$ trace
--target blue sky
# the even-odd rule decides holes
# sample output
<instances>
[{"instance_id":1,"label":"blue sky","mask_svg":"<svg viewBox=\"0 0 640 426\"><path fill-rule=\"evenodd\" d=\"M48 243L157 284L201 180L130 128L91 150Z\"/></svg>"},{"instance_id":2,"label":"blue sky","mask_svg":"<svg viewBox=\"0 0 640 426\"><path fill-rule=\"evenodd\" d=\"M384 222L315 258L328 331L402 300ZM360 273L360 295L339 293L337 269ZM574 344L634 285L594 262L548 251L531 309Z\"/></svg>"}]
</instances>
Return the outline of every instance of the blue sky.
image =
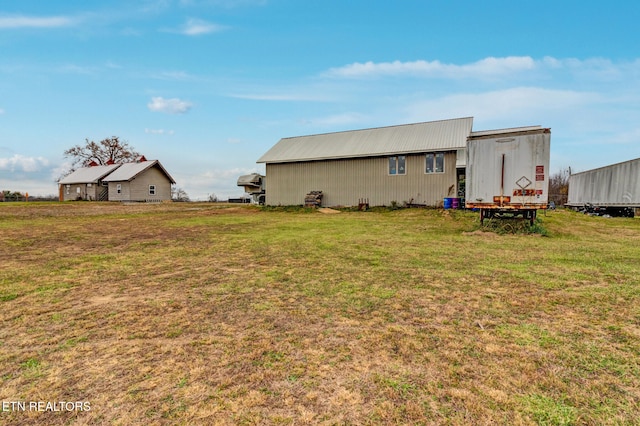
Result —
<instances>
[{"instance_id":1,"label":"blue sky","mask_svg":"<svg viewBox=\"0 0 640 426\"><path fill-rule=\"evenodd\" d=\"M192 199L205 199L212 193L221 198L243 194L236 184L238 175L265 170L256 160L283 137L474 116L474 130L540 125L552 128L551 172L567 167L579 171L640 157L640 2L560 1L459 1L401 0L396 1L282 0L150 0L82 1L0 0L0 188L38 195L58 194L55 180L71 161L62 157L65 148L118 135L150 159L159 159Z\"/></svg>"}]
</instances>

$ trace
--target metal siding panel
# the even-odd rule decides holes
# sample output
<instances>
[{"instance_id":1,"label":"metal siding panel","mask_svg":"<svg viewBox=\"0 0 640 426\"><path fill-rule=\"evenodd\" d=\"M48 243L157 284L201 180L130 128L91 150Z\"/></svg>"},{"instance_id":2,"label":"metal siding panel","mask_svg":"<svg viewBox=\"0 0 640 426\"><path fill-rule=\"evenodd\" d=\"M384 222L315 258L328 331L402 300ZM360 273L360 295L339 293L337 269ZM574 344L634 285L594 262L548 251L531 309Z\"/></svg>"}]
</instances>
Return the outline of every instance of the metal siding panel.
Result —
<instances>
[{"instance_id":1,"label":"metal siding panel","mask_svg":"<svg viewBox=\"0 0 640 426\"><path fill-rule=\"evenodd\" d=\"M445 153L445 172L441 174L425 174L425 154L407 155L407 175L388 176L388 157L381 157L345 160L335 160L274 164L266 164L266 204L271 205L303 205L305 195L313 190L323 191L323 206L348 206L357 205L359 198L367 198L371 206L382 205L389 205L394 201L399 203L408 202L436 206L442 203L442 199L448 195L448 190L452 185L455 194L456 176L455 162L456 158L455 152Z\"/></svg>"},{"instance_id":2,"label":"metal siding panel","mask_svg":"<svg viewBox=\"0 0 640 426\"><path fill-rule=\"evenodd\" d=\"M145 201L150 200L154 201L171 200L171 182L165 173L159 167L153 167L148 169L130 181L112 181L108 182L108 196L110 201ZM151 196L148 194L149 184L156 184L156 196ZM120 184L122 189L121 194L117 194L117 185Z\"/></svg>"},{"instance_id":3,"label":"metal siding panel","mask_svg":"<svg viewBox=\"0 0 640 426\"><path fill-rule=\"evenodd\" d=\"M640 206L640 159L633 160L571 175L569 179L568 205L575 206L580 206L588 203L596 205L623 206Z\"/></svg>"},{"instance_id":4,"label":"metal siding panel","mask_svg":"<svg viewBox=\"0 0 640 426\"><path fill-rule=\"evenodd\" d=\"M511 204L523 204L545 207L548 201L548 187L550 148L550 133L539 132L534 134L514 135L502 134L498 136L479 139L471 138L468 142L468 153L466 177L466 203L489 206L494 205L493 198L500 195L511 196ZM516 183L523 177L532 182L527 188L542 192L534 197L520 197L516 200L513 193L521 188ZM537 166L543 166L543 180L536 180ZM501 188L502 180L502 162L503 154L505 159L504 180L504 188Z\"/></svg>"},{"instance_id":5,"label":"metal siding panel","mask_svg":"<svg viewBox=\"0 0 640 426\"><path fill-rule=\"evenodd\" d=\"M136 201L154 200L152 201L166 200L170 199L170 186L169 181L165 174L158 169L153 167L144 172L131 181L131 196L130 200ZM156 196L149 195L149 185L156 185ZM167 196L166 188L168 183L169 185L169 195Z\"/></svg>"},{"instance_id":6,"label":"metal siding panel","mask_svg":"<svg viewBox=\"0 0 640 426\"><path fill-rule=\"evenodd\" d=\"M126 201L130 200L130 187L129 182L108 182L109 194L109 201ZM119 195L117 192L117 186L119 183L121 186L121 192Z\"/></svg>"}]
</instances>

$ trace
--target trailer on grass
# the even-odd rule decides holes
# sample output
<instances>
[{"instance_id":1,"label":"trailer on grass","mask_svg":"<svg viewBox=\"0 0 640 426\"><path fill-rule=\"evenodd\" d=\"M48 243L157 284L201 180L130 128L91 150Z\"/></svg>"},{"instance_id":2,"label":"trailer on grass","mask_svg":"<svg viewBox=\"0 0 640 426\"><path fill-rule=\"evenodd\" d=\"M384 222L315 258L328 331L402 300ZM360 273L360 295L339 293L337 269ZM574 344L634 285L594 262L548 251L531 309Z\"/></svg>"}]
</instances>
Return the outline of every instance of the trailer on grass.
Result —
<instances>
[{"instance_id":1,"label":"trailer on grass","mask_svg":"<svg viewBox=\"0 0 640 426\"><path fill-rule=\"evenodd\" d=\"M472 132L467 141L466 187L465 208L480 210L481 223L486 218L525 218L533 224L539 209L547 209L548 203L550 149L550 129L538 126L476 132Z\"/></svg>"},{"instance_id":2,"label":"trailer on grass","mask_svg":"<svg viewBox=\"0 0 640 426\"><path fill-rule=\"evenodd\" d=\"M568 200L565 206L594 215L601 215L634 217L636 209L640 209L640 158L570 175L569 179Z\"/></svg>"},{"instance_id":3,"label":"trailer on grass","mask_svg":"<svg viewBox=\"0 0 640 426\"><path fill-rule=\"evenodd\" d=\"M257 204L264 205L266 197L265 192L266 177L258 173L251 173L253 174L244 175L240 176L237 181L237 185L243 187L245 192L250 196L253 203Z\"/></svg>"}]
</instances>

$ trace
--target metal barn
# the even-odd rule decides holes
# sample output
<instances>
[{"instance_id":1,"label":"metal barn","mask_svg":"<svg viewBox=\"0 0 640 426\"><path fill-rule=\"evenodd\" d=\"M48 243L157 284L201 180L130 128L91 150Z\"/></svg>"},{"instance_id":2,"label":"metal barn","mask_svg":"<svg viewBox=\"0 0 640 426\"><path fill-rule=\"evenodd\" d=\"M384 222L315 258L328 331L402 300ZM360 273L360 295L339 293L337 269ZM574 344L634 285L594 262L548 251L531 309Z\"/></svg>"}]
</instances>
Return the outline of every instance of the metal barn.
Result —
<instances>
[{"instance_id":1,"label":"metal barn","mask_svg":"<svg viewBox=\"0 0 640 426\"><path fill-rule=\"evenodd\" d=\"M377 206L407 203L431 206L441 206L445 197L456 197L464 179L466 156L466 140L472 130L473 117L315 135L283 138L257 161L266 165L266 205L302 205L308 193L322 191L322 206L355 206L365 199L370 206Z\"/></svg>"}]
</instances>

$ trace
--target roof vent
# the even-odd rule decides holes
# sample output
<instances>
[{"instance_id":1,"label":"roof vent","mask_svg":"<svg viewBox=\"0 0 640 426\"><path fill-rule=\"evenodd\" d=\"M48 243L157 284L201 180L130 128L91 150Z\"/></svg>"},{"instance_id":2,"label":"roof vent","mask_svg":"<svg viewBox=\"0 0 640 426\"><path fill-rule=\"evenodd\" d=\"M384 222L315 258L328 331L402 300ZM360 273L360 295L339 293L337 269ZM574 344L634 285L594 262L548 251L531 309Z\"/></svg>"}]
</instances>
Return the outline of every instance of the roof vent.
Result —
<instances>
[{"instance_id":1,"label":"roof vent","mask_svg":"<svg viewBox=\"0 0 640 426\"><path fill-rule=\"evenodd\" d=\"M92 160L88 165L88 167L94 167L99 165L96 161Z\"/></svg>"},{"instance_id":2,"label":"roof vent","mask_svg":"<svg viewBox=\"0 0 640 426\"><path fill-rule=\"evenodd\" d=\"M142 155L138 157L137 156L136 161L138 163L143 162L147 161L147 160L144 155Z\"/></svg>"},{"instance_id":3,"label":"roof vent","mask_svg":"<svg viewBox=\"0 0 640 426\"><path fill-rule=\"evenodd\" d=\"M106 165L111 165L115 164L115 161L113 159L109 159L106 163Z\"/></svg>"}]
</instances>

